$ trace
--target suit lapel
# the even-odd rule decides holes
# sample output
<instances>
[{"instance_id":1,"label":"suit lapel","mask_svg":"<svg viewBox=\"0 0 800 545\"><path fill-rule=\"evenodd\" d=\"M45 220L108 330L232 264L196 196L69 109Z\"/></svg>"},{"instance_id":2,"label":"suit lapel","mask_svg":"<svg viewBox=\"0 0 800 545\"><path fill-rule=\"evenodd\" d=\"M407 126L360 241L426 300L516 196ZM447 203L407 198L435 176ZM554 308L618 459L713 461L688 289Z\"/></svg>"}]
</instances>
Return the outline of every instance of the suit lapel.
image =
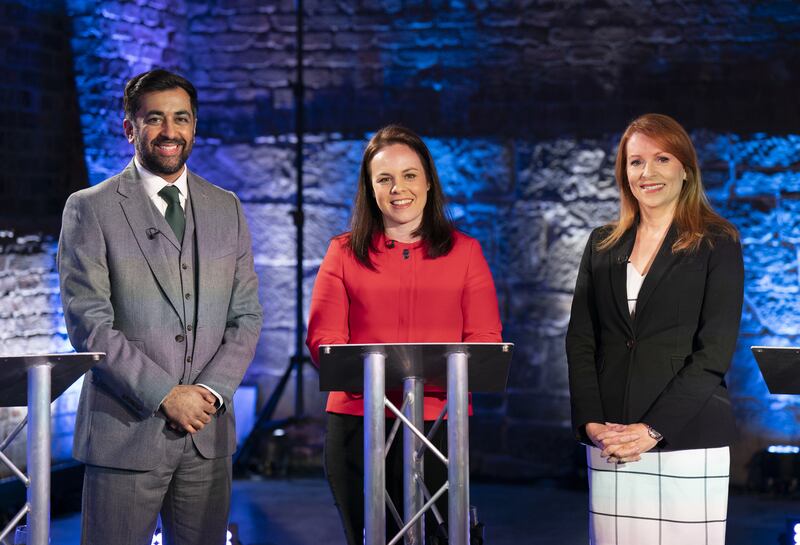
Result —
<instances>
[{"instance_id":1,"label":"suit lapel","mask_svg":"<svg viewBox=\"0 0 800 545\"><path fill-rule=\"evenodd\" d=\"M178 315L181 316L182 303L177 279L170 269L167 255L158 238L159 234L151 239L148 235L148 230L157 229L164 235L172 235L170 242L174 244L174 235L162 216L163 227L159 222L152 203L146 193L131 161L128 166L121 174L119 180L118 193L123 197L120 202L124 214L148 265L161 288Z\"/></svg>"},{"instance_id":2,"label":"suit lapel","mask_svg":"<svg viewBox=\"0 0 800 545\"><path fill-rule=\"evenodd\" d=\"M620 241L609 253L612 290L615 303L620 313L628 325L632 330L632 322L627 300L627 263L635 240L636 224L624 233Z\"/></svg>"},{"instance_id":3,"label":"suit lapel","mask_svg":"<svg viewBox=\"0 0 800 545\"><path fill-rule=\"evenodd\" d=\"M677 257L672 251L672 246L677 237L677 226L673 223L670 227L663 241L643 282L637 299L636 310L636 316L640 316L652 294L664 276L666 272L676 261Z\"/></svg>"},{"instance_id":4,"label":"suit lapel","mask_svg":"<svg viewBox=\"0 0 800 545\"><path fill-rule=\"evenodd\" d=\"M187 180L190 194L194 225L195 245L196 253L195 260L197 264L197 323L203 323L206 306L201 298L204 294L213 293L213 288L210 284L211 280L208 274L208 261L213 253L213 249L217 244L216 233L220 233L222 228L215 222L219 215L214 213L209 197L203 182L190 171Z\"/></svg>"}]
</instances>

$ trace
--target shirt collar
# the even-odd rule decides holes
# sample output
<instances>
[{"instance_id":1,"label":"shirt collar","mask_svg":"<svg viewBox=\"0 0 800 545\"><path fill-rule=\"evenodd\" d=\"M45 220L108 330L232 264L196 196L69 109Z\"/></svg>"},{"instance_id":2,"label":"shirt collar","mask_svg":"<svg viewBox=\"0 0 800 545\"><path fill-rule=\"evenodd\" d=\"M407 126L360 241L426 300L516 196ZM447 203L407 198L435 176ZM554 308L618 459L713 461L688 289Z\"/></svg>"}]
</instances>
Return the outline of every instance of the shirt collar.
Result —
<instances>
[{"instance_id":1,"label":"shirt collar","mask_svg":"<svg viewBox=\"0 0 800 545\"><path fill-rule=\"evenodd\" d=\"M139 176L142 180L146 193L151 199L155 197L161 189L168 185L172 185L176 187L184 198L188 197L188 169L185 164L182 172L176 181L171 184L167 182L162 178L143 167L135 156L134 161L135 167Z\"/></svg>"}]
</instances>

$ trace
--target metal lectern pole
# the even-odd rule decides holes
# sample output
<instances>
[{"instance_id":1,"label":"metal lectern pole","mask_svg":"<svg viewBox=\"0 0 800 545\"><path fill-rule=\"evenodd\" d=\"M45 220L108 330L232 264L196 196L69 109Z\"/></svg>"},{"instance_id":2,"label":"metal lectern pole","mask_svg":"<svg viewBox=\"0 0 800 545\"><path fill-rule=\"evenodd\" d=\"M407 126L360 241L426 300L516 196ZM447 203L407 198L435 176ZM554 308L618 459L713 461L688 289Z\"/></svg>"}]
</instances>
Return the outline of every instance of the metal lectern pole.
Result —
<instances>
[{"instance_id":1,"label":"metal lectern pole","mask_svg":"<svg viewBox=\"0 0 800 545\"><path fill-rule=\"evenodd\" d=\"M449 462L448 467L448 540L451 545L465 545L469 543L469 520L468 516L469 502L468 397L468 354L463 351L447 353L447 373L448 453Z\"/></svg>"},{"instance_id":2,"label":"metal lectern pole","mask_svg":"<svg viewBox=\"0 0 800 545\"><path fill-rule=\"evenodd\" d=\"M364 453L365 473L364 477L365 517L365 545L383 545L386 541L385 501L385 468L384 464L385 432L384 400L385 396L385 354L381 352L368 352L363 355L364 371Z\"/></svg>"},{"instance_id":3,"label":"metal lectern pole","mask_svg":"<svg viewBox=\"0 0 800 545\"><path fill-rule=\"evenodd\" d=\"M28 502L30 509L27 519L27 545L49 545L50 503L49 493L50 487L51 432L50 426L51 378L51 367L49 363L30 366L28 371L28 401L27 464L30 481L27 493Z\"/></svg>"},{"instance_id":4,"label":"metal lectern pole","mask_svg":"<svg viewBox=\"0 0 800 545\"><path fill-rule=\"evenodd\" d=\"M422 442L412 431L409 426L404 426L403 437L404 521L410 521L422 508L424 504L424 497L420 480L424 478L423 451L417 452ZM424 383L421 378L409 377L404 380L404 397L407 401L404 411L406 418L419 430L424 433ZM405 545L422 545L424 537L424 516L418 519L405 534Z\"/></svg>"},{"instance_id":5,"label":"metal lectern pole","mask_svg":"<svg viewBox=\"0 0 800 545\"><path fill-rule=\"evenodd\" d=\"M419 543L424 542L425 526L418 522L443 494L448 493L448 544L453 545L468 545L470 539L469 502L469 469L468 390L484 392L502 392L505 388L513 347L512 343L393 343L383 344L321 345L320 350L320 388L324 391L354 391L364 387L364 453L365 545L384 545L386 541L386 504L399 521L399 506L389 500L385 490L387 476L384 463L387 450L385 420L387 408L404 426L404 444L410 449L403 452L405 498L409 499L418 493L424 502L420 509L412 510L404 501L405 521L400 521L401 528L388 545L398 545L405 538L407 545L419 535ZM424 434L423 418L424 413L423 382L436 387L446 386L447 442L448 452L446 457ZM436 491L427 491L422 480L424 464L421 458L424 452L430 452L447 466L447 482ZM386 396L386 389L396 390L402 384L407 397L399 410ZM399 429L393 427L388 444ZM442 513L434 512L438 523ZM419 421L419 429L412 425L414 420ZM412 429L415 437L405 434ZM411 468L417 463L418 473ZM412 412L407 406L417 406ZM430 430L439 425L439 419Z\"/></svg>"}]
</instances>

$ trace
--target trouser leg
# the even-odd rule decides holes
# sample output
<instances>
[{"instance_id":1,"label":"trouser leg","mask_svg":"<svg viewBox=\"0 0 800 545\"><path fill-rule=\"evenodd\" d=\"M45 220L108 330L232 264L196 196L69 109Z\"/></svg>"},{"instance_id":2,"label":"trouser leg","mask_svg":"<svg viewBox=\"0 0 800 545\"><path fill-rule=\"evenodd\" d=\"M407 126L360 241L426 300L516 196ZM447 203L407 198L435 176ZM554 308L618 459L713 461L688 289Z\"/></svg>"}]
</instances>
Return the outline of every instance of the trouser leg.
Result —
<instances>
[{"instance_id":1,"label":"trouser leg","mask_svg":"<svg viewBox=\"0 0 800 545\"><path fill-rule=\"evenodd\" d=\"M163 526L163 544L168 545L225 545L230 507L232 474L231 457L208 459L202 457L191 440L187 438L185 448L167 491L161 511Z\"/></svg>"},{"instance_id":2,"label":"trouser leg","mask_svg":"<svg viewBox=\"0 0 800 545\"><path fill-rule=\"evenodd\" d=\"M325 472L332 494L341 519L348 545L363 545L364 511L364 488L363 473L364 469L363 450L363 418L359 416L345 415L329 413L325 441L324 454Z\"/></svg>"},{"instance_id":3,"label":"trouser leg","mask_svg":"<svg viewBox=\"0 0 800 545\"><path fill-rule=\"evenodd\" d=\"M170 480L171 468L163 466L151 471L141 472L87 465L85 471L82 502L81 531L81 545L149 545L152 541L159 511Z\"/></svg>"}]
</instances>

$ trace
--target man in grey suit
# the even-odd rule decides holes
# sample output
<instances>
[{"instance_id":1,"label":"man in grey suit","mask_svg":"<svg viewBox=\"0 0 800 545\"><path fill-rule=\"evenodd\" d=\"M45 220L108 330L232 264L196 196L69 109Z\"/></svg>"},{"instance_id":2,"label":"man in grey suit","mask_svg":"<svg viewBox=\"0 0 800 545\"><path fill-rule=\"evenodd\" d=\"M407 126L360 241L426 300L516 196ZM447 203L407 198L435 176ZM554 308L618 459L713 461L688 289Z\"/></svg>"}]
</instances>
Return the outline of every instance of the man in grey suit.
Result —
<instances>
[{"instance_id":1,"label":"man in grey suit","mask_svg":"<svg viewBox=\"0 0 800 545\"><path fill-rule=\"evenodd\" d=\"M77 351L104 351L108 356L85 377L76 418L74 457L86 464L82 511L82 545L149 545L160 513L162 518L164 544L224 545L231 489L231 459L236 443L232 398L253 355L263 321L249 233L238 197L189 172L185 165L194 141L198 97L190 81L164 70L154 70L131 78L124 90L124 132L135 150L135 157L121 173L69 197L64 212L58 259L64 313L70 339Z\"/></svg>"}]
</instances>

